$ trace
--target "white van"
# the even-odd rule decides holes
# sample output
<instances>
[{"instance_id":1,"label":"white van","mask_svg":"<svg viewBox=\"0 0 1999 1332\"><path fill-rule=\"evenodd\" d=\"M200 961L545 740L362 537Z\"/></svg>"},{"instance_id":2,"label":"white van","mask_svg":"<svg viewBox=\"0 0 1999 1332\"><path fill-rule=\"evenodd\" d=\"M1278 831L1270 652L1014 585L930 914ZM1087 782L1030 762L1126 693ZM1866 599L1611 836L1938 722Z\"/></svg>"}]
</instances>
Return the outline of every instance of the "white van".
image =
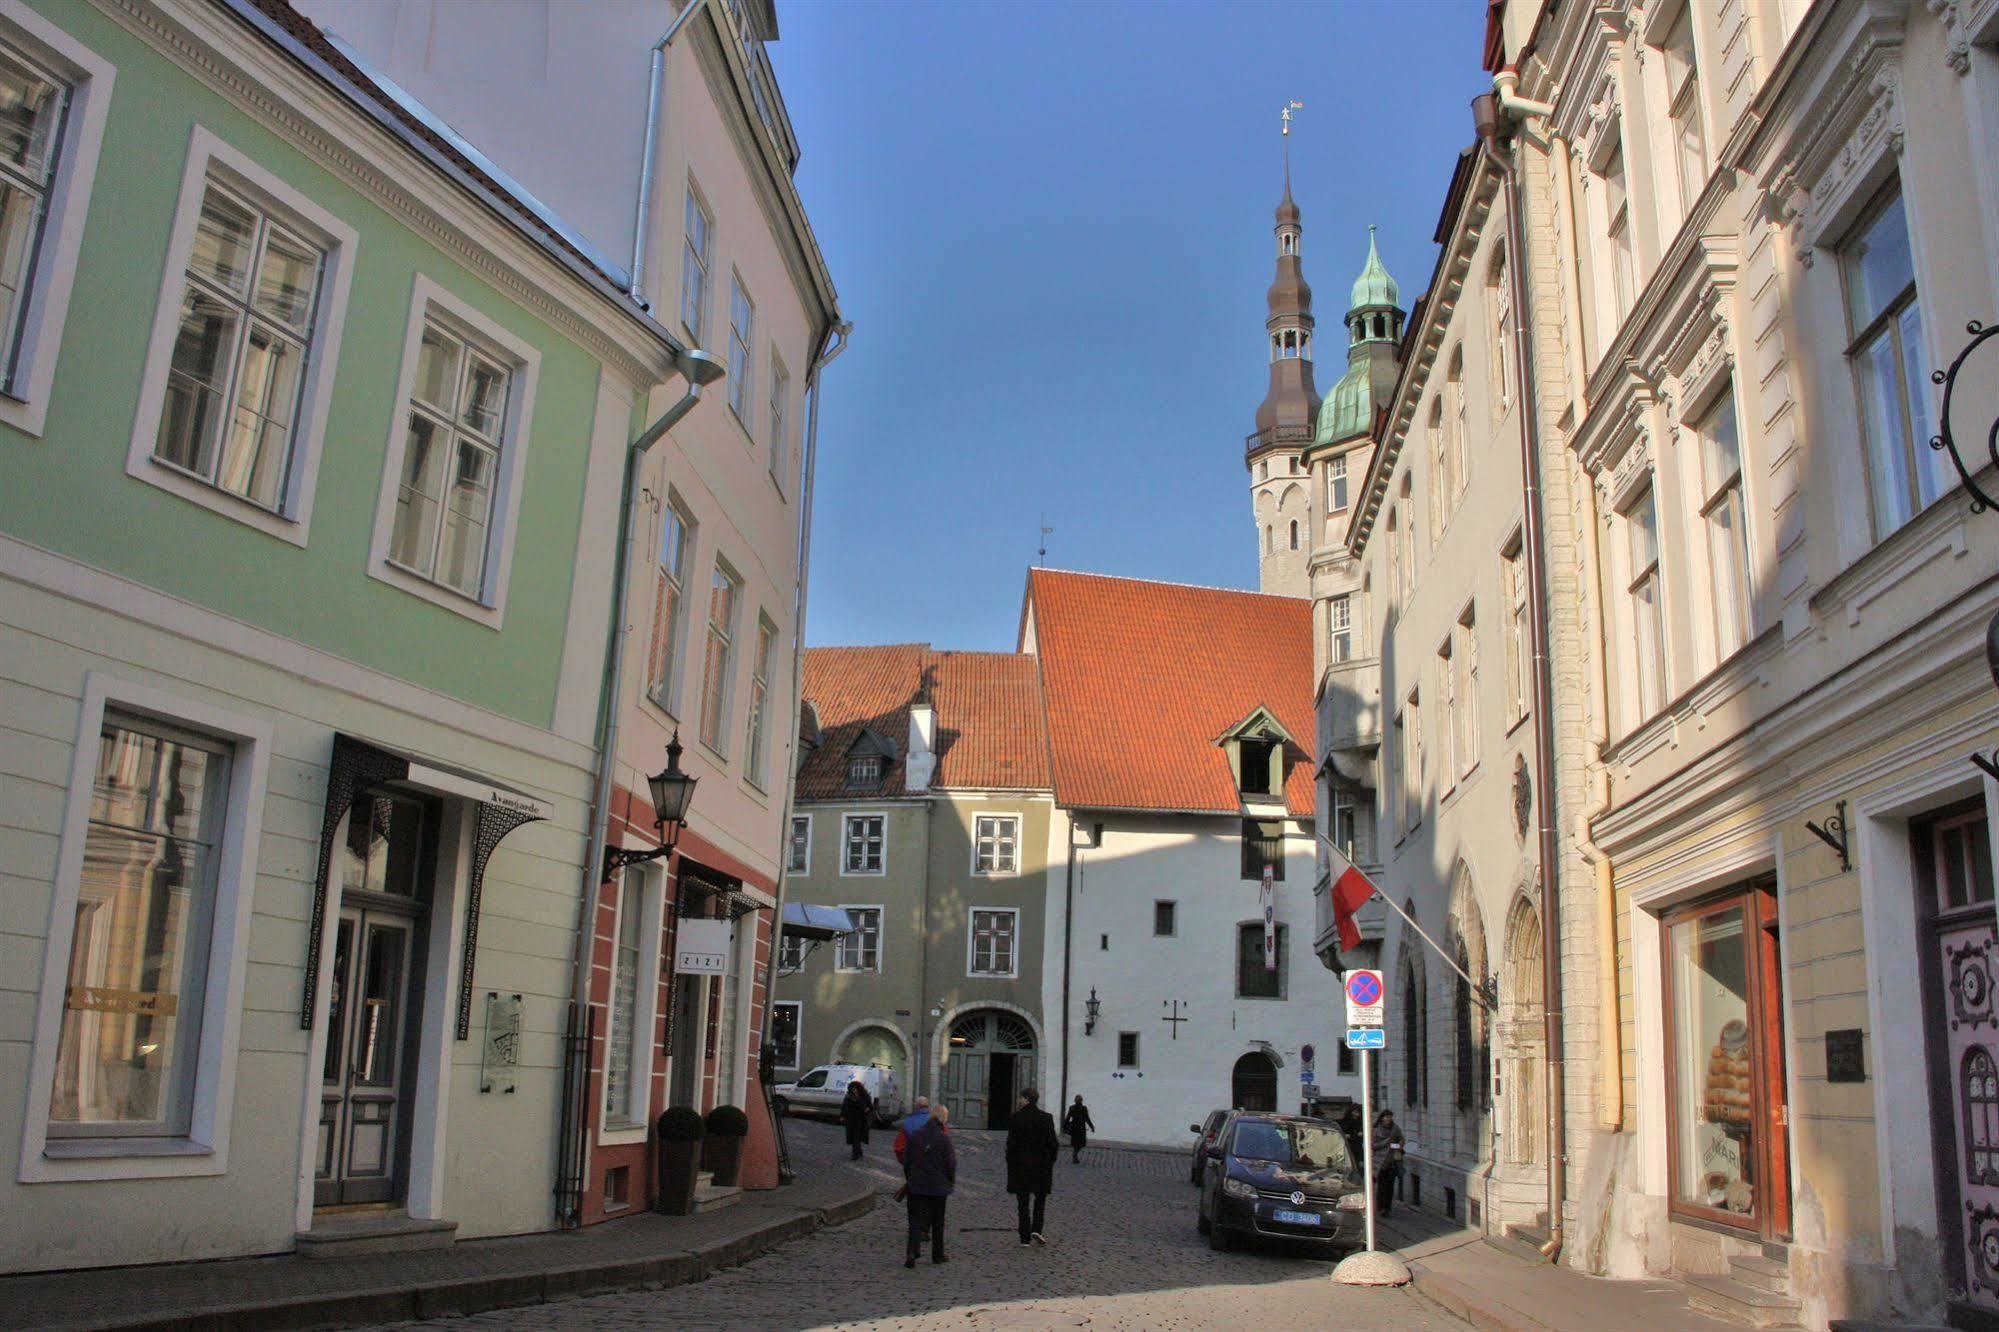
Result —
<instances>
[{"instance_id":1,"label":"white van","mask_svg":"<svg viewBox=\"0 0 1999 1332\"><path fill-rule=\"evenodd\" d=\"M903 1116L902 1094L892 1069L884 1064L865 1065L837 1063L814 1067L793 1082L775 1085L772 1089L772 1108L777 1115L812 1112L837 1116L850 1084L858 1080L866 1087L872 1099L875 1123L887 1126Z\"/></svg>"}]
</instances>

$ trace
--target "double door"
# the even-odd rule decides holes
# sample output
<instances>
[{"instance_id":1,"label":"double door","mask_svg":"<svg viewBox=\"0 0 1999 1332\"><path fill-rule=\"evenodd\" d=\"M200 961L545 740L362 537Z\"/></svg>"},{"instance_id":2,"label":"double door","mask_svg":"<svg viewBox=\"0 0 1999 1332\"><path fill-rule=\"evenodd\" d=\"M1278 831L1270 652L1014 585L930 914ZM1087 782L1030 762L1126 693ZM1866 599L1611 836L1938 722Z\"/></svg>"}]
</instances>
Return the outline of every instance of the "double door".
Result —
<instances>
[{"instance_id":1,"label":"double door","mask_svg":"<svg viewBox=\"0 0 1999 1332\"><path fill-rule=\"evenodd\" d=\"M371 791L357 798L346 844L327 1013L315 1189L316 1206L388 1202L401 1198L406 1171L408 1114L421 992L420 973L429 891L425 873L428 813L416 800Z\"/></svg>"}]
</instances>

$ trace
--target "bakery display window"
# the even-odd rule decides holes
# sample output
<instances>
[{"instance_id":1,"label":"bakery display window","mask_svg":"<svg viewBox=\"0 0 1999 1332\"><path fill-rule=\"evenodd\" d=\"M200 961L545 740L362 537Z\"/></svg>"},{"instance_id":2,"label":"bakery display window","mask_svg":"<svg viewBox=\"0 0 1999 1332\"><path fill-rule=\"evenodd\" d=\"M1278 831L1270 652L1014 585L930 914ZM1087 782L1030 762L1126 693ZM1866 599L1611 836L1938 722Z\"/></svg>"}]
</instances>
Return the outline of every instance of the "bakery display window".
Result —
<instances>
[{"instance_id":1,"label":"bakery display window","mask_svg":"<svg viewBox=\"0 0 1999 1332\"><path fill-rule=\"evenodd\" d=\"M1665 922L1669 1087L1669 1150L1673 1211L1686 1216L1768 1236L1781 1231L1788 1185L1783 1141L1783 1081L1773 889L1759 883L1673 914Z\"/></svg>"}]
</instances>

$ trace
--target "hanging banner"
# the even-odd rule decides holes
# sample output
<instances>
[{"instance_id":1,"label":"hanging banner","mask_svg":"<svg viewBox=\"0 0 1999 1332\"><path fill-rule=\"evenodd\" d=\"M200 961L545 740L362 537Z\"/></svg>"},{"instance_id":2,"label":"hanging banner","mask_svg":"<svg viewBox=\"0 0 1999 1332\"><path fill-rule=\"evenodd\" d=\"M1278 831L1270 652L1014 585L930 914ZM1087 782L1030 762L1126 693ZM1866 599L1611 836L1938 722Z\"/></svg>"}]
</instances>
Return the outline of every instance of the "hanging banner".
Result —
<instances>
[{"instance_id":1,"label":"hanging banner","mask_svg":"<svg viewBox=\"0 0 1999 1332\"><path fill-rule=\"evenodd\" d=\"M677 933L675 972L682 975L697 974L722 975L727 974L731 940L731 922L722 920L688 918L679 922Z\"/></svg>"},{"instance_id":2,"label":"hanging banner","mask_svg":"<svg viewBox=\"0 0 1999 1332\"><path fill-rule=\"evenodd\" d=\"M1261 900L1264 928L1264 962L1267 971L1274 972L1278 969L1278 949L1274 907L1274 873L1271 865L1266 864L1263 870L1261 885Z\"/></svg>"}]
</instances>

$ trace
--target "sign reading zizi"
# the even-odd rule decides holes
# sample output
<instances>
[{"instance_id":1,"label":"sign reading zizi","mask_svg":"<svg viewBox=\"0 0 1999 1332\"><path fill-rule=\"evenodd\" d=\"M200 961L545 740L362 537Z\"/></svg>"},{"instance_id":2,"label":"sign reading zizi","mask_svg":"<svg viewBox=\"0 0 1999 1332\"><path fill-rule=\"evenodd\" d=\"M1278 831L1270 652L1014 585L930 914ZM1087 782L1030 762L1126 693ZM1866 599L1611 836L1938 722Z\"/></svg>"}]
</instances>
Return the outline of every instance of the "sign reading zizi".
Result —
<instances>
[{"instance_id":1,"label":"sign reading zizi","mask_svg":"<svg viewBox=\"0 0 1999 1332\"><path fill-rule=\"evenodd\" d=\"M1350 970L1345 974L1344 991L1346 999L1346 1023L1348 1027L1381 1027L1384 1022L1384 990L1381 971L1373 970Z\"/></svg>"},{"instance_id":2,"label":"sign reading zizi","mask_svg":"<svg viewBox=\"0 0 1999 1332\"><path fill-rule=\"evenodd\" d=\"M683 919L678 923L675 968L676 974L696 974L727 975L731 940L731 926L729 921L705 919Z\"/></svg>"}]
</instances>

